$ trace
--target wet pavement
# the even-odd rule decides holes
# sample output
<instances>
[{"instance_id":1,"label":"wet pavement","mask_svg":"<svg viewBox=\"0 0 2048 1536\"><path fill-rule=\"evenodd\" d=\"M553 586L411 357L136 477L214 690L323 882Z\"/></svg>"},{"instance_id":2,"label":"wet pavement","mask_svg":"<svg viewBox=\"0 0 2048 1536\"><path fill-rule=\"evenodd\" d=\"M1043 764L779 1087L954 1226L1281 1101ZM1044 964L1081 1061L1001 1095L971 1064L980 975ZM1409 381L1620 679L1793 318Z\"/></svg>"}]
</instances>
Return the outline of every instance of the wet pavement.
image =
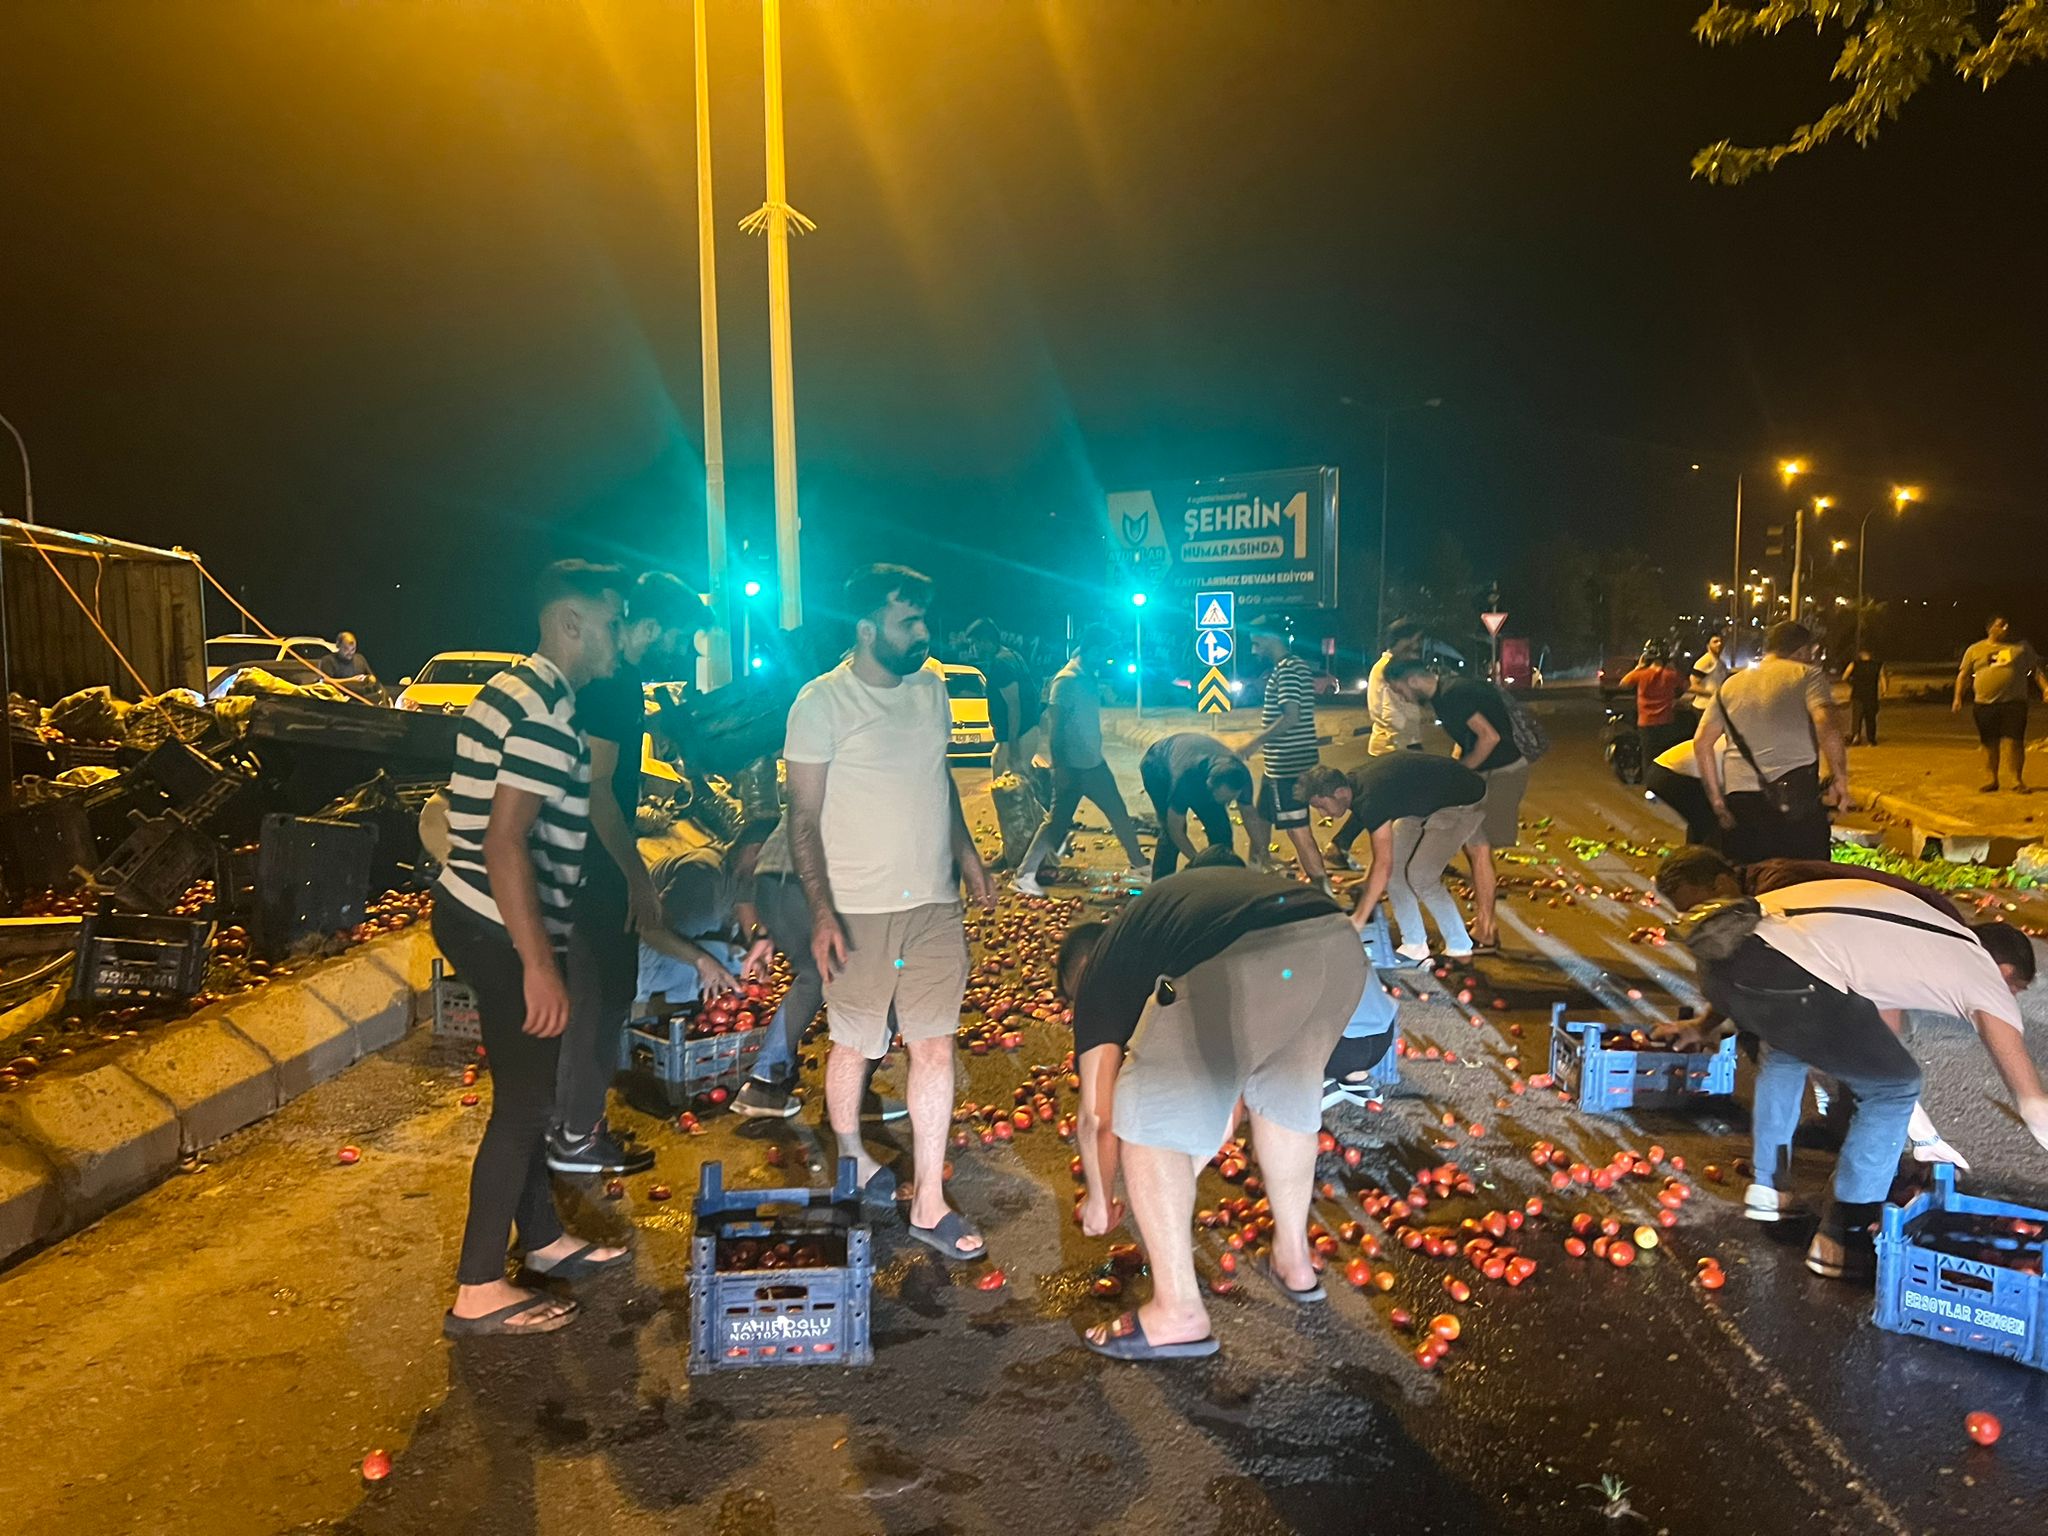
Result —
<instances>
[{"instance_id":1,"label":"wet pavement","mask_svg":"<svg viewBox=\"0 0 2048 1536\"><path fill-rule=\"evenodd\" d=\"M873 1365L687 1375L689 1192L699 1158L722 1157L732 1184L829 1180L814 1123L714 1120L700 1138L634 1110L623 1115L663 1156L614 1203L591 1181L568 1184L584 1234L632 1234L632 1272L581 1284L579 1322L551 1338L446 1344L439 1335L482 1110L460 1106L459 1057L419 1033L212 1152L205 1165L0 1277L1 1403L15 1442L0 1478L0 1529L97 1532L630 1533L962 1532L2015 1532L2040 1528L2048 1505L2048 1375L1874 1329L1867 1293L1814 1279L1802 1268L1803 1230L1757 1227L1739 1216L1746 1113L1726 1100L1692 1113L1591 1118L1512 1080L1542 1071L1551 1000L1651 1009L1689 995L1680 958L1627 936L1656 918L1615 898L1638 890L1661 825L1597 769L1589 705L1564 705L1530 799L1545 852L1505 872L1523 883L1563 868L1566 889L1512 890L1507 957L1426 981L1403 1010L1412 1053L1385 1111L1334 1124L1359 1166L1327 1156L1318 1217L1336 1231L1375 1189L1405 1193L1417 1171L1455 1160L1475 1192L1428 1205L1431 1222L1546 1204L1518 1237L1540 1272L1518 1289L1402 1247L1373 1222L1393 1290L1357 1292L1333 1270L1329 1305L1297 1308L1244 1264L1235 1291L1211 1301L1223 1353L1208 1361L1152 1368L1097 1361L1072 1333L1120 1307L1090 1292L1109 1247L1072 1224L1069 1149L1050 1126L954 1152L956 1201L982 1224L1008 1285L989 1293L887 1224L877 1232ZM1920 1030L1935 1116L1980 1167L1972 1188L2005 1188L2048 1204L2048 1160L2011 1124L1981 1051L1960 1027ZM1626 1271L1562 1253L1571 1212L1650 1220L1661 1178L1626 1180L1611 1193L1555 1193L1526 1153L1541 1138L1593 1165L1660 1142L1696 1191L1658 1247ZM1063 1032L1034 1023L1020 1052L963 1058L963 1099L1006 1103L1030 1065L1060 1061ZM1421 1369L1392 1309L1460 1315L1463 1332L1436 1372ZM1961 1418L1983 1408L2005 1422L1996 1448L1972 1447ZM1725 1290L1697 1287L1693 1260L1713 1253L1727 1269ZM366 1486L357 1468L378 1447L393 1457L389 1480ZM1829 1161L1817 1147L1796 1177L1818 1193ZM1197 1252L1212 1275L1224 1250L1211 1230ZM1451 1274L1474 1285L1469 1304L1444 1295ZM1210 1173L1202 1204L1237 1193ZM961 775L971 806L983 776Z\"/></svg>"}]
</instances>

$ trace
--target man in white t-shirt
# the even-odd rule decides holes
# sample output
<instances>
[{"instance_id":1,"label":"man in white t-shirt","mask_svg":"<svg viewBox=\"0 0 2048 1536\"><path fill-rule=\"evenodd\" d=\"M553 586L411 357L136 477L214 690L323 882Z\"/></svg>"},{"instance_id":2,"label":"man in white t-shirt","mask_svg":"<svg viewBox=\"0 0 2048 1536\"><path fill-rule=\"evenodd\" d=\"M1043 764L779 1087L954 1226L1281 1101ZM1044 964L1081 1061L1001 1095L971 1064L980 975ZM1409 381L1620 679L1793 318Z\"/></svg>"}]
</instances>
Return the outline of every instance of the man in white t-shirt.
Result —
<instances>
[{"instance_id":1,"label":"man in white t-shirt","mask_svg":"<svg viewBox=\"0 0 2048 1536\"><path fill-rule=\"evenodd\" d=\"M1737 864L1772 858L1826 859L1830 854L1829 808L1846 808L1849 780L1846 746L1834 708L1831 686L1816 664L1817 637L1804 625L1784 620L1767 633L1763 660L1724 681L1711 707L1703 711L1694 741L1702 786L1724 834L1723 851ZM1821 766L1830 772L1823 786Z\"/></svg>"},{"instance_id":2,"label":"man in white t-shirt","mask_svg":"<svg viewBox=\"0 0 2048 1536\"><path fill-rule=\"evenodd\" d=\"M2003 922L1965 927L1911 892L1859 879L1826 879L1776 888L1753 899L1762 912L1754 932L1723 956L1702 955L1702 991L1717 1010L1757 1036L1763 1046L1754 1098L1755 1180L1745 1200L1749 1215L1775 1221L1809 1070L1827 1073L1847 1090L1854 1104L1827 1207L1807 1255L1808 1268L1830 1279L1874 1274L1872 1229L1904 1151L1920 1085L1920 1070L1896 1035L1901 1014L1917 1008L1971 1021L2031 1134L2048 1149L2048 1099L2024 1044L2022 1016L2014 999L2035 977L2031 941Z\"/></svg>"},{"instance_id":3,"label":"man in white t-shirt","mask_svg":"<svg viewBox=\"0 0 2048 1536\"><path fill-rule=\"evenodd\" d=\"M858 570L846 583L847 610L856 618L856 647L846 661L803 687L790 711L786 744L792 852L812 916L812 951L823 981L831 1046L825 1077L828 1115L842 1157L856 1158L865 1194L878 1205L894 1196L895 1177L868 1153L858 1130L868 1063L887 1053L893 1021L908 1054L907 1094L916 1188L909 1215L910 1234L950 1259L976 1259L986 1253L982 1236L945 1199L942 1170L953 1101L955 1036L969 963L960 896L961 882L983 906L993 906L993 888L967 827L947 763L951 707L943 676L927 668L929 579L902 566L878 565Z\"/></svg>"}]
</instances>

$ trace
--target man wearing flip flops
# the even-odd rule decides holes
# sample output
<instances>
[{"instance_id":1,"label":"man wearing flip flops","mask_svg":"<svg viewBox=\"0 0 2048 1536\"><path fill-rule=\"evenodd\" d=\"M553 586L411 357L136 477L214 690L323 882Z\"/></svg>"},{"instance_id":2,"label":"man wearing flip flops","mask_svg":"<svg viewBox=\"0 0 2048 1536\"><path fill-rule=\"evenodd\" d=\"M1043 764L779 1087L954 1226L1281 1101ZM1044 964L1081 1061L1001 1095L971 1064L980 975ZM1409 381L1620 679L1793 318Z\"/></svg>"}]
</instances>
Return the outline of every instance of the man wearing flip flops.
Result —
<instances>
[{"instance_id":1,"label":"man wearing flip flops","mask_svg":"<svg viewBox=\"0 0 2048 1536\"><path fill-rule=\"evenodd\" d=\"M896 1178L867 1151L859 1130L868 1065L888 1051L892 1019L908 1053L907 1094L916 1185L908 1216L911 1235L951 1260L980 1259L987 1250L981 1234L946 1202L942 1173L953 1101L955 1036L969 965L959 890L992 908L991 881L968 831L947 762L951 708L943 676L927 667L929 579L902 566L876 565L857 571L845 584L846 610L855 620L856 648L840 665L804 686L790 710L786 741L792 855L812 917L811 948L822 978L831 1044L825 1075L827 1110L840 1155L857 1160L866 1198L878 1206L893 1202Z\"/></svg>"},{"instance_id":2,"label":"man wearing flip flops","mask_svg":"<svg viewBox=\"0 0 2048 1536\"><path fill-rule=\"evenodd\" d=\"M1058 961L1059 988L1072 1001L1075 1060L1082 1084L1076 1138L1088 1187L1080 1216L1084 1233L1101 1236L1122 1219L1116 1188L1120 1171L1153 1276L1153 1295L1144 1305L1082 1335L1089 1349L1128 1361L1193 1358L1217 1352L1193 1262L1191 1229L1199 1172L1232 1132L1239 1100L1251 1114L1253 1144L1275 1220L1270 1276L1286 1297L1303 1304L1324 1300L1307 1237L1325 1068L1363 993L1369 971L1358 936L1334 902L1310 885L1241 867L1194 867L1155 883L1109 923L1078 923L1063 940Z\"/></svg>"}]
</instances>

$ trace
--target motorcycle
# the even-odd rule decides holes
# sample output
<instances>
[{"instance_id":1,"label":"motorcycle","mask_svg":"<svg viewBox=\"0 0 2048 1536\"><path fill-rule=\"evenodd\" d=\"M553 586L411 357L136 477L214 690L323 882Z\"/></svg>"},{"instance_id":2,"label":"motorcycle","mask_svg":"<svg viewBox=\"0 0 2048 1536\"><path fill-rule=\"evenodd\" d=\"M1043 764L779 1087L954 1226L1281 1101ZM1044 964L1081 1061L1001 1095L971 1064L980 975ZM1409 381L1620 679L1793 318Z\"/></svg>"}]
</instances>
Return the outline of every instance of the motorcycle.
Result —
<instances>
[{"instance_id":1,"label":"motorcycle","mask_svg":"<svg viewBox=\"0 0 2048 1536\"><path fill-rule=\"evenodd\" d=\"M1606 723L1601 734L1602 756L1620 784L1635 786L1642 784L1645 776L1645 765L1641 734L1635 722L1634 700L1625 703L1611 703L1605 706Z\"/></svg>"}]
</instances>

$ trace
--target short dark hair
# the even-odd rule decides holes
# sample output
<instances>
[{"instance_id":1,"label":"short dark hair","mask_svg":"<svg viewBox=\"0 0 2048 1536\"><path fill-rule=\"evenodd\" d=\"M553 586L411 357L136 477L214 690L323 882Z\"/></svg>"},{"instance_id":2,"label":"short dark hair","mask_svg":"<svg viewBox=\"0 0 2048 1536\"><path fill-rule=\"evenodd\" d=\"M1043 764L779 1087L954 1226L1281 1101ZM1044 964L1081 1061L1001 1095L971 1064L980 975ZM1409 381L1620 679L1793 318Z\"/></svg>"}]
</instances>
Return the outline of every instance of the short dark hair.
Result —
<instances>
[{"instance_id":1,"label":"short dark hair","mask_svg":"<svg viewBox=\"0 0 2048 1536\"><path fill-rule=\"evenodd\" d=\"M1413 619L1402 617L1394 620L1387 626L1385 639L1389 648L1410 639L1421 637L1426 633L1423 625Z\"/></svg>"},{"instance_id":2,"label":"short dark hair","mask_svg":"<svg viewBox=\"0 0 2048 1536\"><path fill-rule=\"evenodd\" d=\"M1288 629L1285 619L1277 613L1268 613L1255 616L1247 626L1249 632L1254 635L1264 634L1285 640L1290 639Z\"/></svg>"},{"instance_id":3,"label":"short dark hair","mask_svg":"<svg viewBox=\"0 0 2048 1536\"><path fill-rule=\"evenodd\" d=\"M650 570L639 575L627 597L627 617L632 623L652 619L664 630L700 631L708 627L711 619L709 607L679 578L668 571Z\"/></svg>"},{"instance_id":4,"label":"short dark hair","mask_svg":"<svg viewBox=\"0 0 2048 1536\"><path fill-rule=\"evenodd\" d=\"M1186 868L1190 870L1208 868L1246 868L1245 861L1228 844L1217 843L1206 846L1189 861Z\"/></svg>"},{"instance_id":5,"label":"short dark hair","mask_svg":"<svg viewBox=\"0 0 2048 1536\"><path fill-rule=\"evenodd\" d=\"M1329 797L1350 787L1348 776L1341 770L1326 764L1320 764L1302 773L1297 782L1296 789L1298 797L1304 801Z\"/></svg>"},{"instance_id":6,"label":"short dark hair","mask_svg":"<svg viewBox=\"0 0 2048 1536\"><path fill-rule=\"evenodd\" d=\"M2018 928L2001 920L1992 920L1973 926L1972 932L1995 962L2002 966L2010 966L2023 987L2031 985L2035 979L2037 962L2032 940Z\"/></svg>"},{"instance_id":7,"label":"short dark hair","mask_svg":"<svg viewBox=\"0 0 2048 1536\"><path fill-rule=\"evenodd\" d=\"M1419 657L1398 658L1389 662L1384 676L1390 683L1403 681L1416 676L1428 673L1432 670L1432 665L1428 660Z\"/></svg>"},{"instance_id":8,"label":"short dark hair","mask_svg":"<svg viewBox=\"0 0 2048 1536\"><path fill-rule=\"evenodd\" d=\"M848 616L855 623L871 620L894 600L916 607L929 606L934 584L922 573L900 564L878 563L858 569L847 578L843 591Z\"/></svg>"},{"instance_id":9,"label":"short dark hair","mask_svg":"<svg viewBox=\"0 0 2048 1536\"><path fill-rule=\"evenodd\" d=\"M1789 619L1774 625L1766 634L1764 648L1766 654L1779 657L1787 657L1815 643L1815 634L1805 625Z\"/></svg>"},{"instance_id":10,"label":"short dark hair","mask_svg":"<svg viewBox=\"0 0 2048 1536\"><path fill-rule=\"evenodd\" d=\"M542 612L562 601L601 602L607 593L623 597L628 585L623 572L618 565L593 563L580 560L555 561L542 570L536 584L536 606Z\"/></svg>"},{"instance_id":11,"label":"short dark hair","mask_svg":"<svg viewBox=\"0 0 2048 1536\"><path fill-rule=\"evenodd\" d=\"M1071 1000L1072 993L1068 984L1074 968L1090 959L1107 930L1109 924L1099 921L1088 921L1075 924L1061 940L1056 959L1056 979L1060 992Z\"/></svg>"},{"instance_id":12,"label":"short dark hair","mask_svg":"<svg viewBox=\"0 0 2048 1536\"><path fill-rule=\"evenodd\" d=\"M1075 650L1112 647L1116 644L1116 632L1107 625L1100 623L1090 623L1082 628L1076 636Z\"/></svg>"},{"instance_id":13,"label":"short dark hair","mask_svg":"<svg viewBox=\"0 0 2048 1536\"><path fill-rule=\"evenodd\" d=\"M969 641L977 644L984 643L998 646L1002 641L1001 631L992 619L983 616L970 623L964 632L964 637Z\"/></svg>"},{"instance_id":14,"label":"short dark hair","mask_svg":"<svg viewBox=\"0 0 2048 1536\"><path fill-rule=\"evenodd\" d=\"M1688 845L1675 851L1664 860L1654 877L1659 896L1676 906L1673 891L1688 887L1711 886L1724 877L1737 878L1734 866L1718 851L1701 845Z\"/></svg>"},{"instance_id":15,"label":"short dark hair","mask_svg":"<svg viewBox=\"0 0 2048 1536\"><path fill-rule=\"evenodd\" d=\"M1252 787L1252 776L1249 766L1241 759L1233 755L1213 760L1207 775L1207 782L1212 787L1228 787L1233 793L1241 795L1248 794Z\"/></svg>"}]
</instances>

